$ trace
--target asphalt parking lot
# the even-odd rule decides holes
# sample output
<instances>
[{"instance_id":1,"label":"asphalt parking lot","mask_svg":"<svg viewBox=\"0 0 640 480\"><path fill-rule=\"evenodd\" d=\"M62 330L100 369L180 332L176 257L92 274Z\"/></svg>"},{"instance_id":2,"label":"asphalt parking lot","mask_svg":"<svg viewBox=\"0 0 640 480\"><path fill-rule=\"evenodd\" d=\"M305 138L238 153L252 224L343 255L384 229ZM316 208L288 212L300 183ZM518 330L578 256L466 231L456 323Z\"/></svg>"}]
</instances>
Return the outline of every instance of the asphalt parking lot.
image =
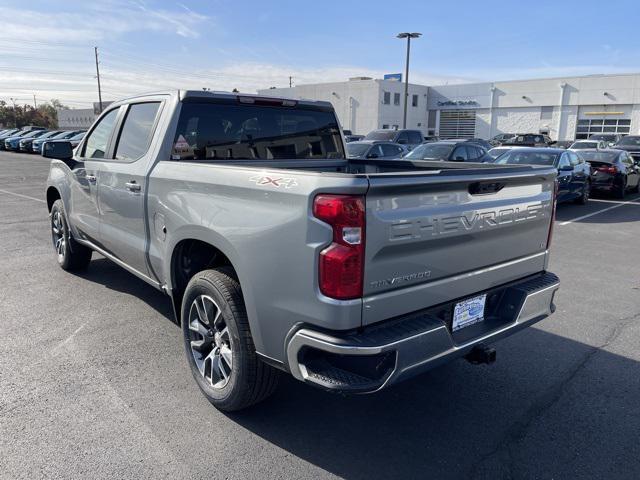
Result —
<instances>
[{"instance_id":1,"label":"asphalt parking lot","mask_svg":"<svg viewBox=\"0 0 640 480\"><path fill-rule=\"evenodd\" d=\"M180 330L172 321L168 298L96 254L88 272L74 276L59 269L53 256L43 187L49 164L43 157L2 152L0 156L0 470L1 478L329 478L541 478L593 478L640 479L640 195L630 195L623 201L595 198L586 206L560 205L550 268L563 280L554 316L498 344L498 361L490 366L474 366L459 360L374 396L344 397L320 392L286 377L274 397L246 412L227 416L214 409L199 392L185 361Z\"/></svg>"}]
</instances>

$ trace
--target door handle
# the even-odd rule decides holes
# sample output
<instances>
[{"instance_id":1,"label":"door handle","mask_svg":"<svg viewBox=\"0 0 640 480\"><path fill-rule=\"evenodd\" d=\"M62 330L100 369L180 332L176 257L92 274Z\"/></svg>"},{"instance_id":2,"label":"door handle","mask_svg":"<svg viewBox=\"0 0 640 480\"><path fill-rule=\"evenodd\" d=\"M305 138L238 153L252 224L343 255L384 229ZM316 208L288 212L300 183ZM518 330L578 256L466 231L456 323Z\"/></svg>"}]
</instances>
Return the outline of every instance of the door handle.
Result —
<instances>
[{"instance_id":1,"label":"door handle","mask_svg":"<svg viewBox=\"0 0 640 480\"><path fill-rule=\"evenodd\" d=\"M132 192L140 192L141 190L141 185L139 184L134 180L131 181L126 183L125 185L128 190Z\"/></svg>"},{"instance_id":2,"label":"door handle","mask_svg":"<svg viewBox=\"0 0 640 480\"><path fill-rule=\"evenodd\" d=\"M91 183L96 183L96 179L97 179L95 175L87 174L85 177L88 182Z\"/></svg>"}]
</instances>

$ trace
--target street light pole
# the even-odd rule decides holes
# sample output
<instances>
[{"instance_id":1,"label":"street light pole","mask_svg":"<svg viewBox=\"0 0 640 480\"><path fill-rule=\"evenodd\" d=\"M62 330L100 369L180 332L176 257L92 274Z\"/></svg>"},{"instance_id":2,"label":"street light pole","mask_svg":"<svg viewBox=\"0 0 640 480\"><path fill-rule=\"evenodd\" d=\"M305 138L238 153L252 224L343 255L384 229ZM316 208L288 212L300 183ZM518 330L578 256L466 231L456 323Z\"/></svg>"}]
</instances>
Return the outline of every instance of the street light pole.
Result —
<instances>
[{"instance_id":1,"label":"street light pole","mask_svg":"<svg viewBox=\"0 0 640 480\"><path fill-rule=\"evenodd\" d=\"M410 45L411 38L419 38L422 34L416 32L412 33L408 32L404 32L397 35L396 37L401 39L406 38L407 40L406 60L405 73L405 81L404 102L403 125L403 129L406 129L407 119L408 94L409 76Z\"/></svg>"}]
</instances>

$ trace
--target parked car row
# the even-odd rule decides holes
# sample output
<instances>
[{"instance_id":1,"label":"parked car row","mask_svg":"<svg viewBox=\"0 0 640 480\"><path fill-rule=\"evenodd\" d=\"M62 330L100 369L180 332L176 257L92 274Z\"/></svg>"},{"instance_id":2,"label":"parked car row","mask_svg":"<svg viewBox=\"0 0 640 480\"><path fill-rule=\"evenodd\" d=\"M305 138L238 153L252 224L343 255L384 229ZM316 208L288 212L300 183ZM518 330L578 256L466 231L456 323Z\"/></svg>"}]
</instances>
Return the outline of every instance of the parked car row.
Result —
<instances>
[{"instance_id":1,"label":"parked car row","mask_svg":"<svg viewBox=\"0 0 640 480\"><path fill-rule=\"evenodd\" d=\"M555 148L533 148L525 147L506 149L502 147L498 147L489 152L490 157L494 150L505 149L495 158L494 163L501 164L525 164L555 166L558 170L557 182L558 186L558 202L575 201L582 204L586 204L592 191L602 191L610 193L621 199L629 192L640 192L640 158L635 158L627 151L619 149L609 149L597 148L570 150Z\"/></svg>"},{"instance_id":2,"label":"parked car row","mask_svg":"<svg viewBox=\"0 0 640 480\"><path fill-rule=\"evenodd\" d=\"M0 130L0 150L17 151L28 153L42 153L42 148L45 142L56 141L70 141L75 148L84 135L85 130L47 130L42 127L28 126L20 129L16 128L10 129Z\"/></svg>"}]
</instances>

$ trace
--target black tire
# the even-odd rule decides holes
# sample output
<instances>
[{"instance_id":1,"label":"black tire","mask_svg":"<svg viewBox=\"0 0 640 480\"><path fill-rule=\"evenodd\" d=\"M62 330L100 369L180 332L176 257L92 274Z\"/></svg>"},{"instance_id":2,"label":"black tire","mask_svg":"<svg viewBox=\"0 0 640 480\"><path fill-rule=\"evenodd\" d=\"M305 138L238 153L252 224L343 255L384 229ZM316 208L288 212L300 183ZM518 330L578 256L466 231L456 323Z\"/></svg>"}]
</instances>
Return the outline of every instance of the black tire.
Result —
<instances>
[{"instance_id":1,"label":"black tire","mask_svg":"<svg viewBox=\"0 0 640 480\"><path fill-rule=\"evenodd\" d=\"M86 269L91 260L92 254L92 250L74 241L71 235L66 216L66 214L62 200L58 199L54 203L51 209L50 218L50 222L53 246L56 251L56 257L59 265L66 271L78 271Z\"/></svg>"},{"instance_id":2,"label":"black tire","mask_svg":"<svg viewBox=\"0 0 640 480\"><path fill-rule=\"evenodd\" d=\"M193 276L186 288L182 304L182 326L186 355L193 375L200 389L211 403L220 410L229 412L244 409L265 399L275 391L279 379L280 371L260 360L257 355L251 334L241 289L233 270L227 266L216 269L202 271ZM204 330L205 334L199 332Z\"/></svg>"},{"instance_id":3,"label":"black tire","mask_svg":"<svg viewBox=\"0 0 640 480\"><path fill-rule=\"evenodd\" d=\"M590 195L591 188L591 184L590 181L586 181L580 196L575 202L581 205L586 205L588 202Z\"/></svg>"},{"instance_id":4,"label":"black tire","mask_svg":"<svg viewBox=\"0 0 640 480\"><path fill-rule=\"evenodd\" d=\"M614 194L616 198L620 199L624 199L626 194L626 179L627 178L623 179L621 184L618 189L615 190Z\"/></svg>"},{"instance_id":5,"label":"black tire","mask_svg":"<svg viewBox=\"0 0 640 480\"><path fill-rule=\"evenodd\" d=\"M640 178L638 182L632 191L634 193L640 193Z\"/></svg>"}]
</instances>

